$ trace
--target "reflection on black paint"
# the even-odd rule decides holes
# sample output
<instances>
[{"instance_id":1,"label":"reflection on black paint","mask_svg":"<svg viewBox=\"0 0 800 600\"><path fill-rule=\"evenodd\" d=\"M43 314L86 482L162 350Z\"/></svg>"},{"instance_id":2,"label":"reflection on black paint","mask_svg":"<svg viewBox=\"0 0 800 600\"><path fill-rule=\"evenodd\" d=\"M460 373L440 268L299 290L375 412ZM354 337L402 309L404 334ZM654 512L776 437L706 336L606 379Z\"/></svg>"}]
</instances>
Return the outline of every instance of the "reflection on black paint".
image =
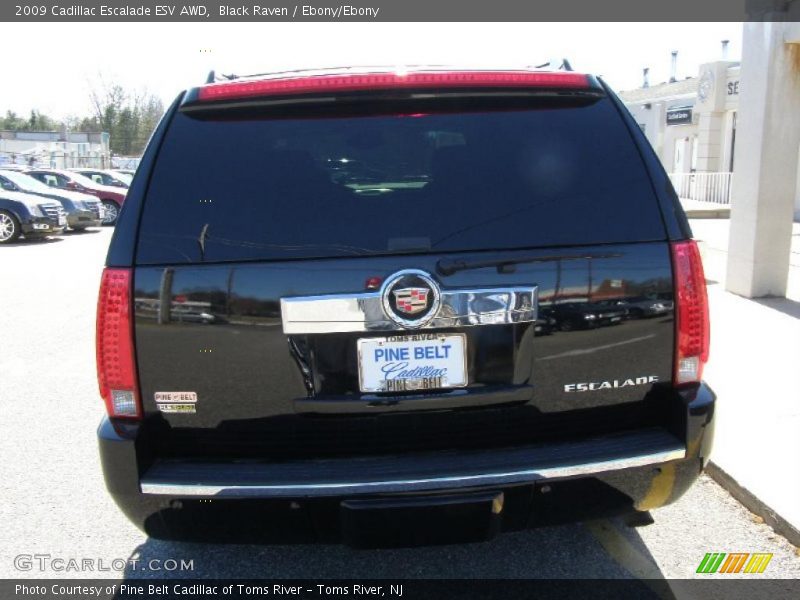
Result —
<instances>
[{"instance_id":1,"label":"reflection on black paint","mask_svg":"<svg viewBox=\"0 0 800 600\"><path fill-rule=\"evenodd\" d=\"M382 414L375 404L375 416L346 414L362 397L358 387L357 338L373 334L283 335L280 317L280 297L359 292L370 277L386 277L403 268L428 270L443 288L538 285L540 306L538 323L489 325L463 328L467 335L469 385L461 400L455 392L426 392L431 398L451 396L460 408L441 411L452 431L461 428L465 435L482 422L487 429L479 435L499 441L520 435L520 413L531 441L536 441L535 416L622 406L635 406L649 390L637 387L567 395L563 387L570 383L654 375L666 381L670 376L673 336L668 317L636 320L622 319L606 326L563 330L564 309L626 314L613 304L626 298L645 296L667 300L671 292L671 266L668 245L662 242L586 248L587 253L611 255L596 259L516 263L513 269L471 268L448 275L435 274L441 255L376 257L296 262L273 262L136 268L136 338L142 395L147 413L155 413L154 391L185 390L199 394L196 415L160 415L177 436L185 427L196 433L173 438L181 444L197 444L226 423L226 435L242 436L242 444L267 447L265 436L279 424L283 431L304 431L303 437L285 436L282 443L296 450L315 431L330 436L334 446L345 418L352 435L374 439L376 423L387 424L387 435L395 435L394 419L403 420L405 435L402 447L413 448L433 432L424 425L434 418L423 402L412 403L417 415ZM516 399L513 407L487 406L474 394L491 394L494 389ZM299 411L297 402L306 399L326 403L326 417ZM491 260L494 252L462 254L464 260ZM547 361L545 357L564 354L571 358ZM197 348L214 348L212 354L202 355ZM466 417L474 411L486 418ZM514 251L495 255L506 259ZM338 403L342 403L341 416L336 417ZM322 424L330 418L339 425Z\"/></svg>"}]
</instances>

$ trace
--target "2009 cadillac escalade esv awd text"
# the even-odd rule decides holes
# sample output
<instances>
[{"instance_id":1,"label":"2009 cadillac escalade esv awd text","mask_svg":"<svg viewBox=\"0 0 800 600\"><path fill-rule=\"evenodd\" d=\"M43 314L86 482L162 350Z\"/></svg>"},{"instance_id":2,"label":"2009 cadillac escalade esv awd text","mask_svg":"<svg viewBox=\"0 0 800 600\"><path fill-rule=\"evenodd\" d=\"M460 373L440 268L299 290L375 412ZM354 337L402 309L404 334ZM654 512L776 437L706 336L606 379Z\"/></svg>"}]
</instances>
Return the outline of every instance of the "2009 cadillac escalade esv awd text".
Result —
<instances>
[{"instance_id":1,"label":"2009 cadillac escalade esv awd text","mask_svg":"<svg viewBox=\"0 0 800 600\"><path fill-rule=\"evenodd\" d=\"M640 513L675 500L695 481L708 458L713 436L714 395L701 379L708 352L709 326L705 285L699 253L671 184L638 127L603 81L576 72L413 70L406 72L347 69L225 79L181 93L156 130L133 182L110 247L98 305L97 354L100 390L109 412L98 431L107 488L126 515L151 535L195 540L213 532L239 539L274 539L275 531L308 528L317 540L329 536L354 544L480 539L499 531L612 514ZM669 298L668 309L651 319L629 320L612 302L643 297ZM534 328L540 313L557 322L544 336Z\"/></svg>"}]
</instances>

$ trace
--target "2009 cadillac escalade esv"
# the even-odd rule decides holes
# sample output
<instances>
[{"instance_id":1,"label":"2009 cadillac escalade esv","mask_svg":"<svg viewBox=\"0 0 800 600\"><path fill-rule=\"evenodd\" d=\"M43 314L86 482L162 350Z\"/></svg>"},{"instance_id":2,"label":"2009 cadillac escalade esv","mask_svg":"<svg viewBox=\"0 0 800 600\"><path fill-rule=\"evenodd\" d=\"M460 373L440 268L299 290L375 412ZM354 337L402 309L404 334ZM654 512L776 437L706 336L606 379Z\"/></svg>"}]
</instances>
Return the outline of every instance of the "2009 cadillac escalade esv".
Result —
<instances>
[{"instance_id":1,"label":"2009 cadillac escalade esv","mask_svg":"<svg viewBox=\"0 0 800 600\"><path fill-rule=\"evenodd\" d=\"M98 381L108 412L98 431L107 488L126 515L152 536L193 539L214 531L241 539L304 527L355 544L424 542L435 532L450 540L479 539L498 531L611 514L644 512L679 498L699 475L711 449L715 396L700 378L708 354L709 324L705 284L698 250L671 184L638 127L604 81L576 72L413 70L405 72L349 69L215 80L181 94L166 114L147 148L111 243L100 291L97 326ZM648 320L626 320L611 301L644 296L675 298L665 313ZM561 304L583 319L606 319L608 327L553 327L549 336L535 335L540 313L559 317Z\"/></svg>"}]
</instances>

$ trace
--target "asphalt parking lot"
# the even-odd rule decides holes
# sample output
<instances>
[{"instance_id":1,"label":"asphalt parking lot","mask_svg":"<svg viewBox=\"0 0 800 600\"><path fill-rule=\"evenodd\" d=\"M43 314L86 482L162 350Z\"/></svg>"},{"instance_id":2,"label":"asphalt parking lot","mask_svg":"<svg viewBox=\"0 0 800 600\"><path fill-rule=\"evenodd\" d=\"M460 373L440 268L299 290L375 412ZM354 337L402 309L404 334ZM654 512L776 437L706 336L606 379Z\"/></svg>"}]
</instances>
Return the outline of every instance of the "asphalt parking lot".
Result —
<instances>
[{"instance_id":1,"label":"asphalt parking lot","mask_svg":"<svg viewBox=\"0 0 800 600\"><path fill-rule=\"evenodd\" d=\"M490 542L468 545L366 551L337 546L259 546L174 543L150 540L123 517L105 492L96 451L95 429L104 410L95 379L94 324L97 286L111 230L102 229L37 243L20 243L0 248L0 451L3 484L0 491L0 577L165 577L278 577L583 578L690 578L707 552L763 552L775 555L764 574L752 577L800 578L800 556L795 549L706 476L676 504L654 511L655 524L634 530L615 519L503 535ZM84 571L60 571L52 568L21 570L17 556L38 554L58 558L93 559L95 568ZM133 558L146 565L151 559L192 561L193 571L176 572L131 569L99 571L100 565Z\"/></svg>"}]
</instances>

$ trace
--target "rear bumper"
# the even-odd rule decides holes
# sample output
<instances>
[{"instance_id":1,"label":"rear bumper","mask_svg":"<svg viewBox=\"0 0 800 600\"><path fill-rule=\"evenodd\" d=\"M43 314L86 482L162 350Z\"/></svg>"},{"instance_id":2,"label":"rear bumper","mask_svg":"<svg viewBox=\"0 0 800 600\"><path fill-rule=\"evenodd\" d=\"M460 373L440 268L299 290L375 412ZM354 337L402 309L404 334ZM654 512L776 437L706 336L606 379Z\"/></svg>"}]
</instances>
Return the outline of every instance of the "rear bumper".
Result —
<instances>
[{"instance_id":1,"label":"rear bumper","mask_svg":"<svg viewBox=\"0 0 800 600\"><path fill-rule=\"evenodd\" d=\"M148 454L149 445L137 425L102 422L98 432L102 464L108 489L119 506L138 526L156 537L203 537L196 524L213 512L214 526L230 518L240 518L252 508L259 517L299 509L335 517L344 505L355 500L383 500L401 498L424 504L426 499L494 493L506 498L498 529L513 529L651 509L675 501L692 485L707 461L713 438L715 396L706 385L676 394L676 412L681 412L681 429L649 429L565 443L486 451L274 463L258 462L206 462L153 459ZM252 534L252 517L243 526L242 532ZM228 522L224 529L231 534L238 529ZM232 506L238 510L220 512L221 508ZM307 520L319 524L319 516ZM200 528L212 529L211 522Z\"/></svg>"},{"instance_id":2,"label":"rear bumper","mask_svg":"<svg viewBox=\"0 0 800 600\"><path fill-rule=\"evenodd\" d=\"M179 460L158 460L144 474L139 485L143 494L187 498L307 498L352 495L450 491L527 484L546 480L576 477L660 464L687 458L684 443L663 429L647 430L566 443L476 452L460 452L455 461L452 453L436 453L414 456L321 460L274 463L258 462L238 463L190 462Z\"/></svg>"}]
</instances>

